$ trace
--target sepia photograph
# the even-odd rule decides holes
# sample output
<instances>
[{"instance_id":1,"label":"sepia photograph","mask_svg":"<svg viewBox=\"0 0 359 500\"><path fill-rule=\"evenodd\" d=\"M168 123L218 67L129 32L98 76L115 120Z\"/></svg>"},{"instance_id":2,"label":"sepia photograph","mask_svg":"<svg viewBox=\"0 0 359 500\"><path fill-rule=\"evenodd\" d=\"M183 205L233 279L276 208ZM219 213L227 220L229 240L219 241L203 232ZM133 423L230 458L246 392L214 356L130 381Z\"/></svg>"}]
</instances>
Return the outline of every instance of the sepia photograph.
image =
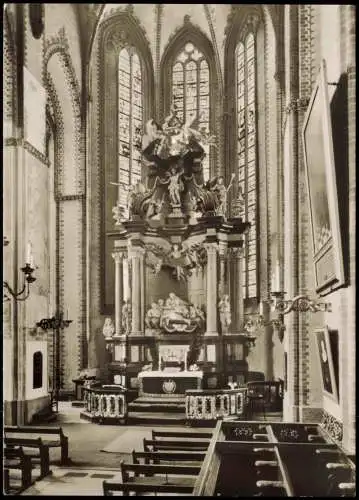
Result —
<instances>
[{"instance_id":1,"label":"sepia photograph","mask_svg":"<svg viewBox=\"0 0 359 500\"><path fill-rule=\"evenodd\" d=\"M347 4L295 4L19 3L3 3L3 157L2 180L3 226L3 408L3 494L7 496L84 496L305 497L356 497L356 6Z\"/></svg>"}]
</instances>

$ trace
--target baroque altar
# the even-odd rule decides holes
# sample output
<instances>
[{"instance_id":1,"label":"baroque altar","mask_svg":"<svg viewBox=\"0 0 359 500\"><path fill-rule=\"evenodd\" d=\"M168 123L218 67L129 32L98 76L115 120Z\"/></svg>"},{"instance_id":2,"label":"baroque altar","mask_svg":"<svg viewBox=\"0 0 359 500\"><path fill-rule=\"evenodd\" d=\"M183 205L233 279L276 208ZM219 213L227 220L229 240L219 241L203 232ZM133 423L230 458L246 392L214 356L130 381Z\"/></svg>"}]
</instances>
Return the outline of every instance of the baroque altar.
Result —
<instances>
[{"instance_id":1,"label":"baroque altar","mask_svg":"<svg viewBox=\"0 0 359 500\"><path fill-rule=\"evenodd\" d=\"M195 379L197 388L199 379L204 388L215 388L227 385L231 373L246 372L247 366L246 358L251 344L248 333L243 328L242 263L244 235L250 224L242 219L243 196L233 175L227 184L223 176L216 176L206 181L203 177L202 161L205 155L204 145L214 147L215 138L202 129L197 130L193 120L183 123L178 119L176 109L172 108L171 113L160 127L153 119L148 121L142 143L143 181L127 188L127 204L117 203L113 210L116 228L113 251L115 283L115 306L114 329L111 335L106 337L106 345L112 356L109 367L111 372L123 386L133 389L138 388L155 373L182 373L190 380ZM229 209L228 194L235 190ZM165 360L164 352L172 353Z\"/></svg>"}]
</instances>

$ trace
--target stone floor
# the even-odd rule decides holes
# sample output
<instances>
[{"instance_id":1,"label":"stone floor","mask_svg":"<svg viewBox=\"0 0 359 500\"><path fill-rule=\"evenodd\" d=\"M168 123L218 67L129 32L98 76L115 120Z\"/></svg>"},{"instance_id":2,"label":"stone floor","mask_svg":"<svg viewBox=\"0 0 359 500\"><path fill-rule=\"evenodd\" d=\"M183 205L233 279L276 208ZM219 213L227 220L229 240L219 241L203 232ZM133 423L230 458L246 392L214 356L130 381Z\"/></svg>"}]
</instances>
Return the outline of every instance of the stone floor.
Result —
<instances>
[{"instance_id":1,"label":"stone floor","mask_svg":"<svg viewBox=\"0 0 359 500\"><path fill-rule=\"evenodd\" d=\"M69 438L69 454L72 462L66 467L59 466L60 450L55 448L50 450L50 457L52 474L43 479L24 491L21 495L64 496L102 496L102 480L119 475L119 465L121 460L131 461L130 453L132 449L140 450L144 433L150 437L151 429L164 429L154 425L148 426L96 425L80 418L81 408L72 407L70 402L61 402L59 406L59 412L57 420L46 425L51 426L61 426L64 432ZM176 429L189 430L188 427L175 425ZM274 420L273 416L267 416L267 420ZM122 444L120 446L115 446L117 442ZM120 440L122 434L124 439ZM173 427L165 426L169 429ZM126 446L122 447L126 441ZM103 450L113 450L108 452Z\"/></svg>"},{"instance_id":2,"label":"stone floor","mask_svg":"<svg viewBox=\"0 0 359 500\"><path fill-rule=\"evenodd\" d=\"M52 426L61 426L64 432L69 438L69 453L71 460L71 464L65 467L59 466L60 451L55 448L50 450L50 457L52 474L36 483L21 494L25 496L33 495L50 496L87 496L91 495L98 496L103 496L102 485L103 480L112 478L120 474L119 465L121 460L131 461L130 449L142 449L143 432L147 432L150 438L151 429L161 428L155 426L145 427L141 426L101 425L93 424L80 418L81 408L72 407L70 402L61 402L59 406L59 414L57 420L45 425ZM127 453L116 452L116 447L112 447L115 452L100 451L106 449L111 449L111 444L121 441L121 434L125 434L126 448ZM189 430L184 426L176 426L177 429ZM133 437L133 444L132 446L131 433Z\"/></svg>"}]
</instances>

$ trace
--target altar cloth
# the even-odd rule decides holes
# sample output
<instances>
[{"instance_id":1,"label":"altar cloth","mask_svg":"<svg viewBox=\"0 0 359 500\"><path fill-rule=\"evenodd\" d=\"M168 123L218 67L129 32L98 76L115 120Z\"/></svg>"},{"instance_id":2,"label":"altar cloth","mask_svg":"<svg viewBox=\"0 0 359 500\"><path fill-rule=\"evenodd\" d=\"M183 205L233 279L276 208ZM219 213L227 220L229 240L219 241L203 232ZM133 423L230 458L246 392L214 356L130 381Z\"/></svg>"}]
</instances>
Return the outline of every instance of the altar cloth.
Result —
<instances>
[{"instance_id":1,"label":"altar cloth","mask_svg":"<svg viewBox=\"0 0 359 500\"><path fill-rule=\"evenodd\" d=\"M201 371L183 371L179 372L155 371L146 371L138 373L139 387L139 391L140 395L160 395L164 396L185 394L185 391L191 389L200 389L202 384L203 372Z\"/></svg>"}]
</instances>

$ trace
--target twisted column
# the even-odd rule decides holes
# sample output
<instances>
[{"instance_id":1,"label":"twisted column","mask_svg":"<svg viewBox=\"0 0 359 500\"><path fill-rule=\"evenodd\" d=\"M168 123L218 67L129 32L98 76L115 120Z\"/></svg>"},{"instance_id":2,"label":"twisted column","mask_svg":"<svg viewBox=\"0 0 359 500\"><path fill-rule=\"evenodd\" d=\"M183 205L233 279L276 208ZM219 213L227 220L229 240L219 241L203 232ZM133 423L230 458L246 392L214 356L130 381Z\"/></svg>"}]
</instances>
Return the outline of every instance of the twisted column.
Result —
<instances>
[{"instance_id":1,"label":"twisted column","mask_svg":"<svg viewBox=\"0 0 359 500\"><path fill-rule=\"evenodd\" d=\"M112 256L115 262L115 335L121 335L122 319L122 313L123 291L123 262L124 252L113 252Z\"/></svg>"},{"instance_id":2,"label":"twisted column","mask_svg":"<svg viewBox=\"0 0 359 500\"><path fill-rule=\"evenodd\" d=\"M218 334L217 329L217 257L218 245L215 243L209 243L205 245L207 252L207 323L206 334L209 335Z\"/></svg>"}]
</instances>

